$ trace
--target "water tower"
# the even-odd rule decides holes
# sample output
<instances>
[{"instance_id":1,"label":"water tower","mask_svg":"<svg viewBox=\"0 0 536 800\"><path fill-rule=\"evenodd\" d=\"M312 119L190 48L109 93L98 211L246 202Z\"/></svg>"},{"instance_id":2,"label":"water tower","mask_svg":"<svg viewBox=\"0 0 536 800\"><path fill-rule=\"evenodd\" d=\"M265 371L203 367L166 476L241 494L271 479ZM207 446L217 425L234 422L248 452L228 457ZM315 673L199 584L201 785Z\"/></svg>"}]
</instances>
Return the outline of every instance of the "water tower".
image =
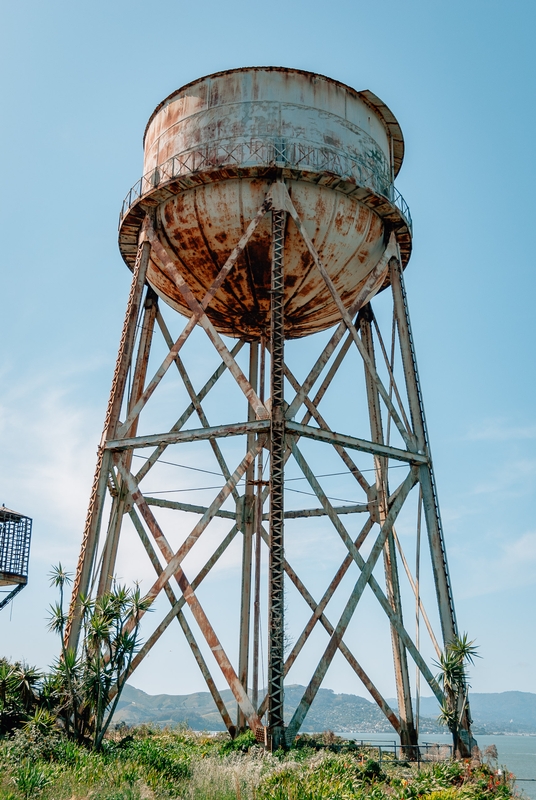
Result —
<instances>
[{"instance_id":1,"label":"water tower","mask_svg":"<svg viewBox=\"0 0 536 800\"><path fill-rule=\"evenodd\" d=\"M247 726L272 746L290 742L299 730L333 659L342 657L390 722L408 751L418 743L412 700L422 678L441 702L442 696L427 653L437 654L458 633L403 276L411 252L412 232L409 209L394 185L404 154L403 136L394 115L377 96L316 74L285 68L243 68L206 76L175 91L155 109L144 134L144 174L127 195L120 214L119 247L133 275L75 581L68 638L75 645L80 634L79 597L108 591L120 552L138 538L155 577L147 595L170 602L167 615L145 617L144 646L133 662L133 670L177 620L231 736ZM219 562L232 546L240 550L240 597L234 608L226 595L219 598L227 620L218 626L200 598ZM314 528L329 565L342 556L323 585L308 583L298 562L286 558L285 543L301 526L302 543ZM200 503L180 478L171 488L156 479L163 464L204 470L208 451L220 481ZM386 634L399 705L391 709L364 663ZM283 679L302 657L311 680L289 719L284 716ZM365 599L380 608L385 627L363 641L352 626ZM301 602L305 623L285 647L285 608ZM333 498L325 473L351 488L352 498ZM425 610L421 590L425 570L433 590L433 615ZM467 709L462 720L462 751L471 752L470 718ZM227 708L216 685L226 682L239 709ZM414 516L411 560L404 552L410 511ZM370 303L380 292L383 311L380 323ZM177 331L172 334L163 316L174 308ZM208 348L216 361L202 378ZM167 380L172 373L181 384L175 396ZM231 628L236 636L232 648L224 642ZM299 478L306 491L290 495ZM389 303L388 334L381 333ZM397 522L403 518L405 535L397 535ZM201 330L208 346L197 350Z\"/></svg>"}]
</instances>

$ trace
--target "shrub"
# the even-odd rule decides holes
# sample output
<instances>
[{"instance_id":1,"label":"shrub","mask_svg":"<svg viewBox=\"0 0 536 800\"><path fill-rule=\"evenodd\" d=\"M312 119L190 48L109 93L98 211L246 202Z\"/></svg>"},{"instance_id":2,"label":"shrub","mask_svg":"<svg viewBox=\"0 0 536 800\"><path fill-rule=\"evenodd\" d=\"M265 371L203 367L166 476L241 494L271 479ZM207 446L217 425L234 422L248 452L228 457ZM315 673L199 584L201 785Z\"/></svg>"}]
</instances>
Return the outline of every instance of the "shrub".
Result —
<instances>
[{"instance_id":1,"label":"shrub","mask_svg":"<svg viewBox=\"0 0 536 800\"><path fill-rule=\"evenodd\" d=\"M42 791L49 781L44 771L40 769L36 764L29 760L27 760L18 767L13 778L13 782L26 800L30 798L34 797Z\"/></svg>"},{"instance_id":2,"label":"shrub","mask_svg":"<svg viewBox=\"0 0 536 800\"><path fill-rule=\"evenodd\" d=\"M172 741L163 741L158 738L145 738L141 740L134 740L123 750L123 759L126 755L128 760L143 768L143 772L149 784L153 786L161 785L172 788L178 783L182 782L190 776L190 756L179 747L177 748Z\"/></svg>"},{"instance_id":3,"label":"shrub","mask_svg":"<svg viewBox=\"0 0 536 800\"><path fill-rule=\"evenodd\" d=\"M257 745L255 735L250 729L245 732L240 734L233 739L230 739L224 742L220 747L220 752L223 754L234 752L248 752L250 748Z\"/></svg>"},{"instance_id":4,"label":"shrub","mask_svg":"<svg viewBox=\"0 0 536 800\"><path fill-rule=\"evenodd\" d=\"M6 658L0 658L0 736L5 735L21 727L39 706L42 675L35 667L28 666L25 662L10 663Z\"/></svg>"}]
</instances>

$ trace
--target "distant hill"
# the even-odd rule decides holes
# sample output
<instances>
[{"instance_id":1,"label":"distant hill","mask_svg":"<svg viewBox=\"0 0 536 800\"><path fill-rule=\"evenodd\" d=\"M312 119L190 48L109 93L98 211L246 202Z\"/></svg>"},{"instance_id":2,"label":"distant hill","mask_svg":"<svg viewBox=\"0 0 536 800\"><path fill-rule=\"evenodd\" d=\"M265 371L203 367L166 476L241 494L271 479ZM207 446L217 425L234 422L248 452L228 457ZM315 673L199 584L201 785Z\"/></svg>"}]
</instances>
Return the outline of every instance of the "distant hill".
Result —
<instances>
[{"instance_id":1,"label":"distant hill","mask_svg":"<svg viewBox=\"0 0 536 800\"><path fill-rule=\"evenodd\" d=\"M173 726L185 722L194 730L225 730L224 726L209 691L185 695L150 695L127 684L120 699L114 721L135 725L146 723ZM305 732L318 732L328 729L341 732L386 733L392 734L393 730L376 704L360 696L349 694L338 694L328 689L320 689L302 728ZM512 691L500 693L472 693L470 699L475 733L536 733L536 694ZM429 734L445 732L445 728L436 723L439 710L435 697L422 697L420 703L420 731ZM293 685L285 687L285 717L288 723L304 692L304 686ZM236 704L229 689L220 693L232 714ZM390 700L392 707L396 709L396 701Z\"/></svg>"},{"instance_id":2,"label":"distant hill","mask_svg":"<svg viewBox=\"0 0 536 800\"><path fill-rule=\"evenodd\" d=\"M470 693L470 707L476 732L484 733L536 733L536 694L516 691L510 691L499 693ZM435 697L425 697L421 699L420 709L422 714L428 717L437 717L439 710Z\"/></svg>"},{"instance_id":3,"label":"distant hill","mask_svg":"<svg viewBox=\"0 0 536 800\"><path fill-rule=\"evenodd\" d=\"M114 720L131 725L151 722L160 725L174 725L185 723L195 730L225 730L223 723L209 692L201 692L188 695L150 695L127 684L120 699ZM328 689L320 689L302 728L306 732L316 732L328 729L344 732L393 733L392 728L376 704L356 695L348 694L338 694ZM305 686L292 685L285 687L285 719L289 721L303 694ZM421 720L421 728L427 732L438 732L442 730L435 720ZM224 701L230 710L237 707L229 689L221 692Z\"/></svg>"},{"instance_id":4,"label":"distant hill","mask_svg":"<svg viewBox=\"0 0 536 800\"><path fill-rule=\"evenodd\" d=\"M129 725L137 725L145 723L150 723L173 726L182 723L186 723L194 730L224 730L225 727L209 692L201 692L188 695L150 695L127 684L123 691L114 716L114 722L124 722ZM221 694L229 696L224 699L229 702L231 693L228 691Z\"/></svg>"}]
</instances>

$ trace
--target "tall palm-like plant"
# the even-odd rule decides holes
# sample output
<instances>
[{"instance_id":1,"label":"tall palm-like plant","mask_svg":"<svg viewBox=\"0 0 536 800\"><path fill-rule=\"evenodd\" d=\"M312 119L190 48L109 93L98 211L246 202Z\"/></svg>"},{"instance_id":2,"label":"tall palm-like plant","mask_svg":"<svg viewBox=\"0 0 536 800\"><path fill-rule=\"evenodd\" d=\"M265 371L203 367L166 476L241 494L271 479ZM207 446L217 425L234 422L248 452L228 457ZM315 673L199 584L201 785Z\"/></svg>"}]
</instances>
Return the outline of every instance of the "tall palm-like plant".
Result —
<instances>
[{"instance_id":1,"label":"tall palm-like plant","mask_svg":"<svg viewBox=\"0 0 536 800\"><path fill-rule=\"evenodd\" d=\"M60 561L57 566L53 566L50 575L50 584L59 590L59 601L50 606L49 629L59 634L61 643L61 657L54 667L46 688L47 695L63 720L67 735L71 735L71 727L78 732L78 714L79 698L76 691L78 674L78 661L75 652L67 650L64 633L69 618L64 607L64 598L65 590L72 582L72 575L63 568Z\"/></svg>"},{"instance_id":2,"label":"tall palm-like plant","mask_svg":"<svg viewBox=\"0 0 536 800\"><path fill-rule=\"evenodd\" d=\"M84 618L83 661L85 669L85 698L91 710L95 749L99 749L112 718L128 675L132 659L139 646L139 627L142 614L150 608L150 601L142 597L138 586L133 590L114 584L112 591L97 599Z\"/></svg>"},{"instance_id":3,"label":"tall palm-like plant","mask_svg":"<svg viewBox=\"0 0 536 800\"><path fill-rule=\"evenodd\" d=\"M438 661L434 662L440 671L436 678L444 691L444 698L439 719L444 725L448 726L453 736L454 751L470 756L474 741L465 741L464 734L467 726L462 725L464 716L468 716L468 708L467 691L469 687L468 681L467 664L474 664L474 658L478 657L477 648L473 640L468 640L468 636L465 632L462 636L456 636L446 647Z\"/></svg>"},{"instance_id":4,"label":"tall palm-like plant","mask_svg":"<svg viewBox=\"0 0 536 800\"><path fill-rule=\"evenodd\" d=\"M149 609L151 601L142 597L138 585L133 589L113 583L111 590L94 600L83 598L81 602L82 636L78 652L67 649L64 642L67 616L64 610L63 588L71 579L59 564L52 572L51 580L60 590L60 601L52 606L49 626L62 637L62 654L54 669L50 685L50 697L56 696L67 734L82 742L89 742L94 749L100 749L105 734L109 726L130 670L132 659L140 644L139 629L142 615Z\"/></svg>"}]
</instances>

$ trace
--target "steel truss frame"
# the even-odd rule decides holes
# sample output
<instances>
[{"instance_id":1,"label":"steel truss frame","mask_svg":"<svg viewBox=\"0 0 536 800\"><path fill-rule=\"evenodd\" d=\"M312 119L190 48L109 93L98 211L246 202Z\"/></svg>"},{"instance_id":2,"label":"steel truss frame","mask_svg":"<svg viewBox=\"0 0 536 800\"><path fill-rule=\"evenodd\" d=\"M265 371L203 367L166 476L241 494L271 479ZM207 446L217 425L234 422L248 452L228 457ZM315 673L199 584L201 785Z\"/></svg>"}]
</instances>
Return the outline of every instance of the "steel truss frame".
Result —
<instances>
[{"instance_id":1,"label":"steel truss frame","mask_svg":"<svg viewBox=\"0 0 536 800\"><path fill-rule=\"evenodd\" d=\"M340 651L408 748L417 746L417 730L412 708L408 655L441 703L443 693L419 649L419 636L410 635L403 619L399 569L401 563L415 597L417 620L423 619L437 654L441 651L420 596L418 573L413 577L395 530L395 522L411 491L418 485L418 539L422 515L427 531L443 647L458 633L405 289L394 233L385 252L350 308L345 307L283 183L277 180L201 302L196 297L154 229L150 212L143 225L97 462L71 604L66 642L72 648L80 636L80 597L107 592L112 582L123 520L128 515L155 570L155 581L146 596L154 600L164 591L171 607L132 661L131 672L139 665L174 619L178 621L230 735L248 725L260 739L274 748L290 743L299 730L336 653ZM340 313L340 322L302 383L293 374L284 356L284 235L288 224L295 224ZM259 223L269 213L272 219L271 329L256 342L237 341L230 350L205 313L220 286L230 274ZM208 507L145 495L140 484L169 445L208 441L226 482ZM320 600L316 599L284 556L285 519L325 516L344 544L346 556ZM390 622L398 711L391 708L343 638L366 588L370 588ZM234 667L199 600L197 590L234 539L242 535L242 567L238 662ZM363 361L371 436L366 439L332 431L318 408L353 345ZM305 457L301 441L313 440L332 447L366 495L366 502L334 507ZM176 366L191 402L169 431L137 436L139 417L171 365ZM285 728L283 680L318 625L328 634L327 646L290 721ZM174 341L158 309L158 297L145 281L150 254L179 289L192 314L178 338ZM247 419L211 427L202 404L224 373L229 371L247 401ZM196 325L203 328L222 362L199 392L195 390L179 353ZM195 577L188 579L181 564L215 518L232 520L232 527ZM284 641L284 577L295 586L312 614L286 657ZM284 511L284 465L293 458L319 503L318 508ZM267 693L259 699L261 546L269 552ZM196 513L201 517L175 552L152 511L157 507ZM390 356L368 301L389 275L393 301L393 324ZM187 606L238 704L236 724L224 702L184 611ZM357 580L337 621L329 621L325 610L349 570L357 568ZM246 453L232 472L220 447L222 438L245 436ZM160 328L168 353L152 377L148 380L149 357L156 328ZM373 455L375 480L371 485L354 460L354 452ZM359 512L367 517L356 539L350 535L343 517ZM469 754L473 744L467 704L459 745ZM398 386L394 376L395 334L401 357L406 387ZM391 461L406 467L405 477L393 491L389 483ZM133 472L133 451L142 449L151 453L138 473ZM246 377L236 358L243 346L249 347L249 373ZM104 537L103 512L107 492L112 499ZM387 386L382 382L375 358L379 357L390 379ZM391 425L397 428L403 447L390 445ZM381 586L374 570L383 557L385 588ZM264 372L269 359L270 399L265 399ZM269 481L263 480L263 454L269 453ZM195 413L202 427L184 427ZM235 501L236 512L222 508L229 497ZM366 557L360 552L365 541L371 546ZM285 387L290 386L295 396L285 398ZM300 422L295 418L303 406L306 411ZM237 486L244 479L244 494ZM376 539L369 541L376 525ZM268 724L260 722L267 712Z\"/></svg>"}]
</instances>

